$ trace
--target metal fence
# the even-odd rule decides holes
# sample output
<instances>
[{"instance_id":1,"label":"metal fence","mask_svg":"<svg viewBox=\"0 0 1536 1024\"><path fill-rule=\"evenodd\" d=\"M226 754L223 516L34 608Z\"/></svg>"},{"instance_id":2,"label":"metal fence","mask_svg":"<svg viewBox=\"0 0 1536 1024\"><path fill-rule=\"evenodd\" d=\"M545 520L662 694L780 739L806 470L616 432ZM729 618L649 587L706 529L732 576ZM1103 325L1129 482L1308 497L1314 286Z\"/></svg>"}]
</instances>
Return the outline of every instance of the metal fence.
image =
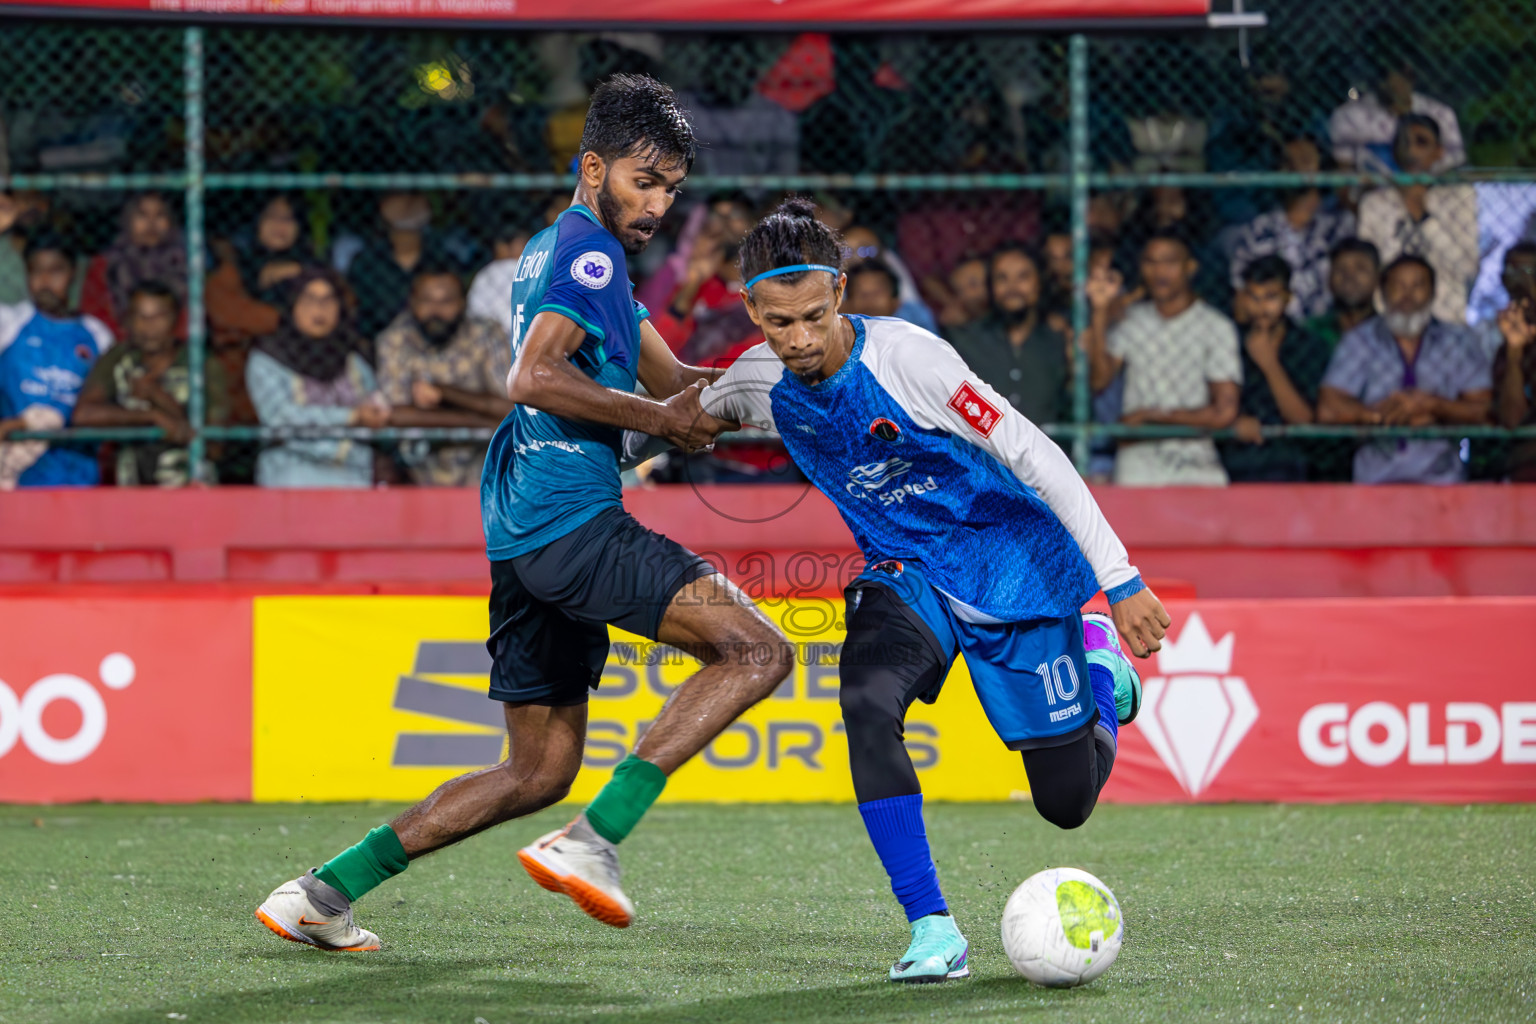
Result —
<instances>
[{"instance_id":1,"label":"metal fence","mask_svg":"<svg viewBox=\"0 0 1536 1024\"><path fill-rule=\"evenodd\" d=\"M258 207L276 192L296 197L314 251L329 257L350 237L373 230L379 196L399 189L425 192L465 271L489 259L488 224L538 224L544 207L574 184L569 172L591 83L614 70L646 70L674 85L697 115L705 147L687 188L695 197L737 189L761 203L786 190L806 191L874 231L937 306L953 263L1005 241L1070 237L1070 279L1060 291L1063 323L1080 336L1091 320L1085 290L1092 250L1102 247L1133 289L1139 241L1160 227L1177 226L1196 242L1198 292L1219 309L1231 306L1234 260L1254 219L1315 188L1333 210L1359 209L1371 190L1430 185L1461 233L1438 240L1465 318L1484 324L1508 301L1497 269L1504 250L1536 221L1536 80L1521 68L1532 38L1527 0L1407 0L1396 5L1272 0L1264 30L1115 34L615 34L106 26L17 22L4 26L9 73L0 87L2 182L91 252L111 242L125 197L149 189L174 197L185 230L193 467L214 444L228 460L252 445L297 436L346 436L379 441L484 438L486 430L264 428L247 416L209 424L203 383L211 352L203 298L212 242L247 231ZM1460 441L1475 476L1499 478L1511 439L1536 437L1536 428L1489 426L1351 427L1264 425L1263 437L1297 443L1320 479L1348 479L1348 457L1359 439L1445 438ZM1087 473L1112 439L1211 436L1191 427L1126 425L1095 404L1087 359L1075 358L1061 416L1047 426ZM1430 112L1441 128L1444 156L1432 169L1406 174L1382 145L1372 95ZM158 429L72 430L12 435L79 443L159 439ZM1313 138L1320 162L1299 167L1287 142ZM1380 241L1387 255L1405 246L1390 224Z\"/></svg>"}]
</instances>

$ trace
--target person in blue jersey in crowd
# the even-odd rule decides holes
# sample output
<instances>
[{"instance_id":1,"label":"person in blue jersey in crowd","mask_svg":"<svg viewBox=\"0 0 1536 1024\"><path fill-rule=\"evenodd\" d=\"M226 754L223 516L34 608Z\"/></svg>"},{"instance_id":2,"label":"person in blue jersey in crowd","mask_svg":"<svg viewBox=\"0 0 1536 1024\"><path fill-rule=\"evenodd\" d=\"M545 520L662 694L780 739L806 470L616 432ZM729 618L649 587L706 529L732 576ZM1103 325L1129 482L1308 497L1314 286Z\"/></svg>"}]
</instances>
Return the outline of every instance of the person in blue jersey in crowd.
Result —
<instances>
[{"instance_id":1,"label":"person in blue jersey in crowd","mask_svg":"<svg viewBox=\"0 0 1536 1024\"><path fill-rule=\"evenodd\" d=\"M932 982L968 976L968 945L948 911L925 836L918 778L903 743L905 714L914 700L934 701L957 653L964 653L981 704L1000 739L1021 755L1038 812L1061 828L1075 828L1088 819L1115 760L1119 726L1132 721L1140 705L1141 684L1120 643L1143 659L1159 648L1169 617L1145 583L1062 450L976 375L944 340L903 320L838 314L845 286L839 240L804 200L790 199L757 226L742 243L741 265L746 305L768 340L743 355L724 376L698 394L700 423L712 432L741 423L778 431L800 470L837 505L869 565L847 590L847 639L840 658L841 702L856 795L869 835L911 924L911 945L888 972L894 982ZM1113 617L1079 612L1100 588L1109 600Z\"/></svg>"},{"instance_id":2,"label":"person in blue jersey in crowd","mask_svg":"<svg viewBox=\"0 0 1536 1024\"><path fill-rule=\"evenodd\" d=\"M492 437L481 482L482 511L492 578L490 605L490 697L504 702L509 741L507 761L448 781L423 801L316 870L281 886L259 907L257 917L279 936L328 949L377 950L380 939L353 923L352 902L423 855L563 799L582 764L589 691L597 687L609 648L609 623L691 653L705 665L675 691L603 789L574 822L519 851L519 859L538 885L568 895L589 915L612 926L627 927L635 911L621 889L616 848L662 791L668 777L748 708L774 691L793 669L794 649L749 599L706 561L635 521L622 507L618 453L626 427L661 436L690 450L708 443L695 421L698 389L720 372L680 364L633 299L627 262L650 242L695 157L693 130L671 89L645 76L615 75L595 89L585 123L573 205L524 249L513 284L511 400L517 404ZM635 394L637 380L651 397Z\"/></svg>"},{"instance_id":3,"label":"person in blue jersey in crowd","mask_svg":"<svg viewBox=\"0 0 1536 1024\"><path fill-rule=\"evenodd\" d=\"M114 343L111 331L95 317L70 312L68 300L75 270L75 254L63 239L49 232L33 236L23 252L29 301L14 305L0 305L0 439L17 430L57 429L68 424L83 383L94 362ZM30 440L0 445L0 489L27 487L90 486L100 482L95 452Z\"/></svg>"}]
</instances>

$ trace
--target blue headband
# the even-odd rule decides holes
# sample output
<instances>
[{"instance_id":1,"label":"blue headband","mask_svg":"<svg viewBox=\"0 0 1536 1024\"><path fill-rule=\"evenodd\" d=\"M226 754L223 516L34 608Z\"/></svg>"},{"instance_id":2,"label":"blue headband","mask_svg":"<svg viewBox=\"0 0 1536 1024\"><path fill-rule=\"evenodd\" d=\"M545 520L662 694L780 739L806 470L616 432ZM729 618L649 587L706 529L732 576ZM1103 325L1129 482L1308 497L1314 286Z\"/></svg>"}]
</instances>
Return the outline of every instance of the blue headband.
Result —
<instances>
[{"instance_id":1,"label":"blue headband","mask_svg":"<svg viewBox=\"0 0 1536 1024\"><path fill-rule=\"evenodd\" d=\"M743 290L749 290L757 283L767 278L807 271L824 271L830 273L836 278L840 273L839 269L828 265L814 264L795 264L766 271L755 276L746 282Z\"/></svg>"}]
</instances>

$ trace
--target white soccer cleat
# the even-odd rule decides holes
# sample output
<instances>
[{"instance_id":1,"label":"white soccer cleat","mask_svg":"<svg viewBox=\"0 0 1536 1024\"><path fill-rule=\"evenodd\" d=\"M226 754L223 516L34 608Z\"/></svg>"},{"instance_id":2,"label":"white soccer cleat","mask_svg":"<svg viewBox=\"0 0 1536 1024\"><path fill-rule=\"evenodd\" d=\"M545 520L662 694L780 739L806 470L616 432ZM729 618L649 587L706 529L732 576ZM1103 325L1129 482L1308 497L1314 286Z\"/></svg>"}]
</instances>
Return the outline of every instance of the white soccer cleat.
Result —
<instances>
[{"instance_id":1,"label":"white soccer cleat","mask_svg":"<svg viewBox=\"0 0 1536 1024\"><path fill-rule=\"evenodd\" d=\"M585 913L603 923L620 928L628 927L634 919L634 906L620 887L620 870L616 852L610 844L574 838L568 826L546 835L519 851L518 858L528 873L543 889L568 895Z\"/></svg>"},{"instance_id":2,"label":"white soccer cleat","mask_svg":"<svg viewBox=\"0 0 1536 1024\"><path fill-rule=\"evenodd\" d=\"M340 914L326 914L314 905L298 878L275 889L256 911L255 915L262 924L282 938L311 945L327 951L371 951L380 949L381 944L378 936L355 925L351 908Z\"/></svg>"}]
</instances>

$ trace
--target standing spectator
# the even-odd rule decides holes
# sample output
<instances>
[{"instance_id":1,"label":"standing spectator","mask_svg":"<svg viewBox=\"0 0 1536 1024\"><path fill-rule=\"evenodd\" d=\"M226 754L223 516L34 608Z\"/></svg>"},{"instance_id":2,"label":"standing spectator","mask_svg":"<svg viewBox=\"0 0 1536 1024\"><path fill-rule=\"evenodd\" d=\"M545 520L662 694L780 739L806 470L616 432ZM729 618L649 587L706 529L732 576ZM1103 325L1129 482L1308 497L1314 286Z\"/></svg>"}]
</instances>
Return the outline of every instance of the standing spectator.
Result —
<instances>
[{"instance_id":1,"label":"standing spectator","mask_svg":"<svg viewBox=\"0 0 1536 1024\"><path fill-rule=\"evenodd\" d=\"M1148 240L1157 235L1177 234L1189 249L1195 269L1191 287L1196 296L1211 304L1226 302L1231 293L1226 253L1215 240L1215 219L1209 191L1189 190L1176 186L1156 186L1146 191L1134 215L1119 238L1121 261L1134 266L1142 258Z\"/></svg>"},{"instance_id":2,"label":"standing spectator","mask_svg":"<svg viewBox=\"0 0 1536 1024\"><path fill-rule=\"evenodd\" d=\"M0 191L0 305L16 305L28 301L27 276L23 254L28 234L37 230L47 221L51 202L46 193Z\"/></svg>"},{"instance_id":3,"label":"standing spectator","mask_svg":"<svg viewBox=\"0 0 1536 1024\"><path fill-rule=\"evenodd\" d=\"M992 311L983 319L951 330L948 338L969 367L1030 421L1043 424L1060 421L1067 395L1068 360L1066 339L1045 323L1041 305L1043 282L1040 257L1019 244L1008 244L995 251L988 263Z\"/></svg>"},{"instance_id":4,"label":"standing spectator","mask_svg":"<svg viewBox=\"0 0 1536 1024\"><path fill-rule=\"evenodd\" d=\"M253 339L278 330L289 284L315 258L304 235L302 218L294 200L280 194L269 199L260 210L252 231L237 233L233 239L215 241L213 248L218 264L207 279L206 306L214 347L244 347Z\"/></svg>"},{"instance_id":5,"label":"standing spectator","mask_svg":"<svg viewBox=\"0 0 1536 1024\"><path fill-rule=\"evenodd\" d=\"M75 272L75 253L57 236L44 232L33 236L24 252L30 302L0 307L0 440L12 431L62 428L69 422L84 379L100 355L109 349L114 339L104 324L89 315L71 313L68 299ZM53 447L39 440L0 445L0 491L20 486L93 486L100 476L94 454L67 447Z\"/></svg>"},{"instance_id":6,"label":"standing spectator","mask_svg":"<svg viewBox=\"0 0 1536 1024\"><path fill-rule=\"evenodd\" d=\"M899 304L899 279L893 270L881 260L875 258L852 265L846 273L847 279L845 294L840 312L847 314L882 317L894 317Z\"/></svg>"},{"instance_id":7,"label":"standing spectator","mask_svg":"<svg viewBox=\"0 0 1536 1024\"><path fill-rule=\"evenodd\" d=\"M947 329L962 326L986 316L990 308L987 260L980 256L968 256L961 259L949 273L939 319L942 326Z\"/></svg>"},{"instance_id":8,"label":"standing spectator","mask_svg":"<svg viewBox=\"0 0 1536 1024\"><path fill-rule=\"evenodd\" d=\"M413 273L419 265L452 265L444 248L431 232L432 210L426 195L414 192L391 192L383 196L378 207L384 232L365 245L348 266L347 277L358 301L357 328L366 338L373 338L407 306Z\"/></svg>"},{"instance_id":9,"label":"standing spectator","mask_svg":"<svg viewBox=\"0 0 1536 1024\"><path fill-rule=\"evenodd\" d=\"M1328 311L1307 321L1305 329L1321 338L1332 350L1344 335L1375 315L1375 297L1379 287L1380 259L1377 248L1369 242L1354 237L1342 239L1329 252L1329 290L1333 304Z\"/></svg>"},{"instance_id":10,"label":"standing spectator","mask_svg":"<svg viewBox=\"0 0 1536 1024\"><path fill-rule=\"evenodd\" d=\"M344 287L333 271L314 268L299 273L290 286L293 299L277 331L256 342L246 368L248 390L262 425L277 427L383 427L389 423L391 410L375 389L375 375L363 356L364 341L350 326ZM256 464L256 484L269 487L369 487L373 481L373 451L369 444L346 439L280 440L263 448Z\"/></svg>"},{"instance_id":11,"label":"standing spectator","mask_svg":"<svg viewBox=\"0 0 1536 1024\"><path fill-rule=\"evenodd\" d=\"M124 320L127 336L93 367L81 391L74 418L76 426L107 427L158 427L166 433L164 441L122 444L117 453L114 478L118 486L185 486L190 478L187 445L193 433L187 418L190 389L187 349L174 330L182 312L179 299L172 287L155 280L145 280L131 291ZM219 424L227 418L226 396L228 389L220 362L205 363L206 422ZM211 462L203 468L202 480L211 481L214 475Z\"/></svg>"},{"instance_id":12,"label":"standing spectator","mask_svg":"<svg viewBox=\"0 0 1536 1024\"><path fill-rule=\"evenodd\" d=\"M1234 424L1235 441L1223 446L1223 462L1233 482L1297 482L1309 479L1308 446L1294 441L1263 439L1262 426L1314 423L1317 392L1331 356L1330 346L1289 319L1291 267L1281 256L1268 254L1253 261L1245 268L1243 285L1233 304L1242 333L1242 378L1238 417Z\"/></svg>"},{"instance_id":13,"label":"standing spectator","mask_svg":"<svg viewBox=\"0 0 1536 1024\"><path fill-rule=\"evenodd\" d=\"M1372 190L1362 198L1359 210L1359 235L1376 246L1383 261L1390 263L1403 254L1421 256L1434 270L1438 284L1432 314L1446 324L1465 324L1469 287L1478 268L1479 256L1477 201L1472 185L1406 185ZM1436 121L1427 115L1410 114L1400 118L1395 145L1400 166L1407 173L1429 173L1444 154Z\"/></svg>"},{"instance_id":14,"label":"standing spectator","mask_svg":"<svg viewBox=\"0 0 1536 1024\"><path fill-rule=\"evenodd\" d=\"M687 253L680 264L676 253L636 295L650 311L653 325L671 347L693 365L713 365L718 360L731 358L761 338L741 300L741 281L737 259L740 241L752 224L750 204L740 195L716 196L686 244Z\"/></svg>"},{"instance_id":15,"label":"standing spectator","mask_svg":"<svg viewBox=\"0 0 1536 1024\"><path fill-rule=\"evenodd\" d=\"M1468 328L1439 321L1432 314L1436 272L1423 257L1404 254L1387 266L1382 275L1384 312L1344 336L1334 354L1320 390L1318 417L1324 423L1417 426L1440 424L1482 424L1488 421L1492 397L1491 365ZM1358 483L1456 483L1465 479L1465 467L1455 440L1384 440L1363 444L1354 455L1353 480Z\"/></svg>"},{"instance_id":16,"label":"standing spectator","mask_svg":"<svg viewBox=\"0 0 1536 1024\"><path fill-rule=\"evenodd\" d=\"M1291 268L1291 303L1286 315L1298 320L1324 314L1329 306L1329 253L1338 242L1355 234L1355 216L1348 211L1335 209L1322 190L1313 185L1284 190L1281 207L1260 215L1242 228L1234 246L1231 264L1232 288L1243 288L1246 268L1255 260L1272 254L1281 256ZM1286 141L1280 170L1301 173L1317 173L1321 168L1321 155L1315 140L1303 137Z\"/></svg>"},{"instance_id":17,"label":"standing spectator","mask_svg":"<svg viewBox=\"0 0 1536 1024\"><path fill-rule=\"evenodd\" d=\"M1164 424L1223 430L1236 420L1242 374L1237 333L1233 322L1196 296L1191 285L1198 268L1187 243L1177 233L1159 232L1147 240L1139 269L1149 300L1132 306L1120 323L1110 330L1109 317L1121 287L1108 271L1095 270L1087 291L1093 314L1085 339L1094 390L1105 389L1124 366L1125 389L1121 422L1131 426ZM1114 483L1132 486L1200 485L1223 486L1229 482L1212 441L1204 438L1120 442L1114 472Z\"/></svg>"},{"instance_id":18,"label":"standing spectator","mask_svg":"<svg viewBox=\"0 0 1536 1024\"><path fill-rule=\"evenodd\" d=\"M1509 429L1536 424L1536 335L1536 243L1519 243L1506 256L1504 283L1510 297L1509 305L1499 313L1496 321L1502 340L1493 365L1493 375L1497 397L1497 413L1499 424ZM1536 440L1527 439L1513 445L1508 457L1508 476L1514 482L1536 482ZM1511 271L1512 264L1520 269L1517 273Z\"/></svg>"},{"instance_id":19,"label":"standing spectator","mask_svg":"<svg viewBox=\"0 0 1536 1024\"><path fill-rule=\"evenodd\" d=\"M923 300L915 281L906 264L895 251L885 246L873 229L855 224L844 232L844 243L848 251L844 266L849 266L858 261L879 257L897 276L900 284L900 302L895 316L931 331L937 332L938 327L932 312Z\"/></svg>"},{"instance_id":20,"label":"standing spectator","mask_svg":"<svg viewBox=\"0 0 1536 1024\"><path fill-rule=\"evenodd\" d=\"M475 275L468 293L468 316L500 324L504 332L510 336L512 324L511 296L518 266L523 251L533 235L528 229L509 225L502 229L493 241L494 259Z\"/></svg>"},{"instance_id":21,"label":"standing spectator","mask_svg":"<svg viewBox=\"0 0 1536 1024\"><path fill-rule=\"evenodd\" d=\"M1376 82L1373 87L1335 109L1329 120L1329 133L1336 161L1343 167L1376 170L1406 169L1396 157L1395 140L1401 117L1416 115L1431 119L1445 146L1428 170L1439 171L1465 163L1466 155L1456 114L1448 105L1415 91L1415 70L1403 61L1386 61L1377 69ZM1380 52L1376 47L1367 45L1368 52Z\"/></svg>"},{"instance_id":22,"label":"standing spectator","mask_svg":"<svg viewBox=\"0 0 1536 1024\"><path fill-rule=\"evenodd\" d=\"M144 193L131 198L124 207L121 230L112 245L89 263L81 299L82 310L102 321L117 335L122 334L130 296L137 285L145 281L156 281L172 289L180 308L185 301L187 284L186 244L167 199L158 193Z\"/></svg>"},{"instance_id":23,"label":"standing spectator","mask_svg":"<svg viewBox=\"0 0 1536 1024\"><path fill-rule=\"evenodd\" d=\"M402 427L496 427L511 411L514 405L506 396L506 380L512 364L507 333L495 321L466 316L466 302L460 278L448 268L421 266L414 277L408 307L377 337L376 344L379 389L391 407L390 424ZM400 450L415 483L424 486L477 486L486 451L485 442L439 443L403 441Z\"/></svg>"}]
</instances>

